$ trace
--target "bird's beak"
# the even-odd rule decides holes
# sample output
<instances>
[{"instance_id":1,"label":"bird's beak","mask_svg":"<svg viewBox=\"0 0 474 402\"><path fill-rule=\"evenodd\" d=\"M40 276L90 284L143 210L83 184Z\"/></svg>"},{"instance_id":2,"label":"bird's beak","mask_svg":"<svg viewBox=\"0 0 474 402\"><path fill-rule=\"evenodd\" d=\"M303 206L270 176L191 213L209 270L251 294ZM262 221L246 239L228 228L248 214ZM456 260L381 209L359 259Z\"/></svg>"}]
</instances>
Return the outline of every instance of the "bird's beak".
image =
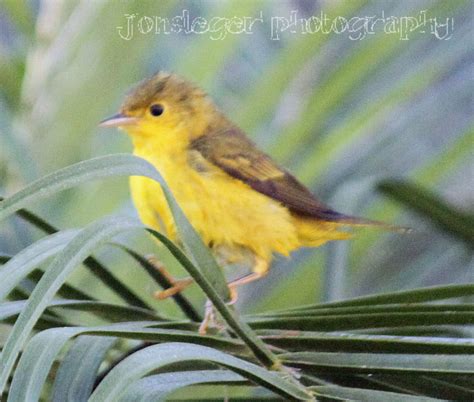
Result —
<instances>
[{"instance_id":1,"label":"bird's beak","mask_svg":"<svg viewBox=\"0 0 474 402\"><path fill-rule=\"evenodd\" d=\"M119 113L103 120L99 123L99 127L114 127L131 126L137 124L140 118L124 116L126 115Z\"/></svg>"}]
</instances>

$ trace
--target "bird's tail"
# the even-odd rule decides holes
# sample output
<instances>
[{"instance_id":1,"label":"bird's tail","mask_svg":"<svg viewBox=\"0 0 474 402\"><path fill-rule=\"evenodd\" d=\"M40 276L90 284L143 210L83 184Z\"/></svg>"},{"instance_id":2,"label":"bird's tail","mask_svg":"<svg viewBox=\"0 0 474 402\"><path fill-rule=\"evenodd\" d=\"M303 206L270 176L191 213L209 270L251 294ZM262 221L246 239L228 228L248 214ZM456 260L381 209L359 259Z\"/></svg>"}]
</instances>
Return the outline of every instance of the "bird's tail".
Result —
<instances>
[{"instance_id":1,"label":"bird's tail","mask_svg":"<svg viewBox=\"0 0 474 402\"><path fill-rule=\"evenodd\" d=\"M343 226L360 227L372 227L401 234L411 233L412 229L411 228L394 225L379 221L362 218L346 215L341 213L335 212L333 218L327 221L336 223Z\"/></svg>"},{"instance_id":2,"label":"bird's tail","mask_svg":"<svg viewBox=\"0 0 474 402\"><path fill-rule=\"evenodd\" d=\"M317 247L322 245L328 241L337 240L345 240L351 238L353 234L339 230L345 225L334 222L316 220L312 218L301 217L299 216L294 216L293 219L298 236L298 238L302 246L313 247Z\"/></svg>"},{"instance_id":3,"label":"bird's tail","mask_svg":"<svg viewBox=\"0 0 474 402\"><path fill-rule=\"evenodd\" d=\"M309 217L305 217L298 215L293 215L293 219L298 235L300 241L302 245L310 247L316 247L333 240L346 240L352 237L353 233L344 231L344 228L371 227L377 228L398 233L409 233L412 229L393 225L378 221L350 216L338 213L334 213L331 218L326 220L316 219Z\"/></svg>"}]
</instances>

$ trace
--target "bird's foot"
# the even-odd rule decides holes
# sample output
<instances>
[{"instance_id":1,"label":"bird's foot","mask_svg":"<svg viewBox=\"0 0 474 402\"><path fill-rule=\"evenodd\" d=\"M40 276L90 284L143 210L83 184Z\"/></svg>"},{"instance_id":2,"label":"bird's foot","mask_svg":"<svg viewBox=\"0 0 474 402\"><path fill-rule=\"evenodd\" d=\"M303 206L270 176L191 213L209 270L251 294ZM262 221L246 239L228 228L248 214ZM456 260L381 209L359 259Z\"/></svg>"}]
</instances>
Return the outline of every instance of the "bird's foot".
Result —
<instances>
[{"instance_id":1,"label":"bird's foot","mask_svg":"<svg viewBox=\"0 0 474 402\"><path fill-rule=\"evenodd\" d=\"M210 326L216 326L216 316L213 304L210 300L207 300L205 306L205 313L204 318L199 327L198 331L200 335L204 335L208 332L207 331Z\"/></svg>"},{"instance_id":2,"label":"bird's foot","mask_svg":"<svg viewBox=\"0 0 474 402\"><path fill-rule=\"evenodd\" d=\"M198 331L200 335L205 335L210 328L214 329L220 332L224 331L226 328L225 324L219 319L214 306L210 300L206 300L205 313L204 318L199 327ZM232 300L225 304L229 305L233 304Z\"/></svg>"},{"instance_id":3,"label":"bird's foot","mask_svg":"<svg viewBox=\"0 0 474 402\"><path fill-rule=\"evenodd\" d=\"M172 286L166 289L160 291L156 291L153 296L155 299L162 300L169 298L184 290L191 285L195 281L191 278L184 278L180 279L171 280Z\"/></svg>"},{"instance_id":4,"label":"bird's foot","mask_svg":"<svg viewBox=\"0 0 474 402\"><path fill-rule=\"evenodd\" d=\"M238 294L237 287L254 281L262 277L264 274L254 272L249 274L228 283L229 293L230 291L230 301L226 303L229 306L235 304L238 300ZM221 330L225 329L225 326L217 321L216 316L215 309L212 303L208 300L206 303L205 311L205 315L203 320L199 328L199 334L206 334L208 327L214 327L221 331Z\"/></svg>"},{"instance_id":5,"label":"bird's foot","mask_svg":"<svg viewBox=\"0 0 474 402\"><path fill-rule=\"evenodd\" d=\"M156 291L153 296L159 300L163 300L183 291L195 281L190 277L180 279L176 279L171 275L163 264L154 256L148 256L148 260L151 265L165 277L171 286L161 291Z\"/></svg>"}]
</instances>

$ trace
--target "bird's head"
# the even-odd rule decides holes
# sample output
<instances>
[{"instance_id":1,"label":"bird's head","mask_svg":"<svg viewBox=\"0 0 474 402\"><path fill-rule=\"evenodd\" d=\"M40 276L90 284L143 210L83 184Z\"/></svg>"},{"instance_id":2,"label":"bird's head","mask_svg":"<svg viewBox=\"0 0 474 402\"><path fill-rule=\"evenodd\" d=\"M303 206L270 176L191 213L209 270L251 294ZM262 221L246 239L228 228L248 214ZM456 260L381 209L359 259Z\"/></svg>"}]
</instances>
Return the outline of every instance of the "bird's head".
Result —
<instances>
[{"instance_id":1,"label":"bird's head","mask_svg":"<svg viewBox=\"0 0 474 402\"><path fill-rule=\"evenodd\" d=\"M185 140L190 141L204 134L209 127L220 113L205 92L190 82L176 75L163 72L158 72L151 77L142 81L133 88L125 98L118 114L102 121L99 126L106 127L119 127L135 138L145 139L149 141L181 141Z\"/></svg>"}]
</instances>

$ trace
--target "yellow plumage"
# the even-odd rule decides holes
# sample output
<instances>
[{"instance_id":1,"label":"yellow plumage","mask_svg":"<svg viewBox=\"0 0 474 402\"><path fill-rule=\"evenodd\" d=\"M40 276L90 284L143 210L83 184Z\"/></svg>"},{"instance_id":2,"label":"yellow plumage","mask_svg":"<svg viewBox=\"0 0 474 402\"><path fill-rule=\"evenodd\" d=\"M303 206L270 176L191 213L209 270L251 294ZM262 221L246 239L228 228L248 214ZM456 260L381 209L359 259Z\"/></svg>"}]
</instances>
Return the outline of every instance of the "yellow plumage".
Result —
<instances>
[{"instance_id":1,"label":"yellow plumage","mask_svg":"<svg viewBox=\"0 0 474 402\"><path fill-rule=\"evenodd\" d=\"M287 256L295 249L305 246L320 246L329 240L346 239L349 234L334 230L341 224L330 222L320 222L316 224L314 219L306 219L294 216L289 210L276 201L256 191L241 181L233 178L218 168L212 167L203 175L188 165L185 153L175 152L176 143L172 142L165 144L152 142L143 147L140 141L135 141L134 154L148 160L160 171L186 216L201 236L206 244L210 244L214 247L225 246L229 249L235 248L235 253L239 253L242 245L269 263L260 269L266 270L274 252ZM174 240L178 240L176 230L172 216L159 184L145 177L132 177L130 181L132 198L141 219L144 223L163 231Z\"/></svg>"},{"instance_id":2,"label":"yellow plumage","mask_svg":"<svg viewBox=\"0 0 474 402\"><path fill-rule=\"evenodd\" d=\"M333 211L320 202L292 176L255 147L236 126L221 113L203 91L186 81L174 75L160 73L142 82L127 97L118 116L108 120L103 124L117 126L126 130L133 140L134 154L148 160L160 171L190 222L223 263L233 263L253 256L252 269L261 277L268 269L275 252L286 256L299 247L307 246L316 247L330 240L347 239L351 235L337 230L343 225L368 224L364 221L343 215ZM143 222L164 232L174 240L179 241L172 217L160 187L155 181L141 177L132 177L130 181L132 197L137 210Z\"/></svg>"}]
</instances>

